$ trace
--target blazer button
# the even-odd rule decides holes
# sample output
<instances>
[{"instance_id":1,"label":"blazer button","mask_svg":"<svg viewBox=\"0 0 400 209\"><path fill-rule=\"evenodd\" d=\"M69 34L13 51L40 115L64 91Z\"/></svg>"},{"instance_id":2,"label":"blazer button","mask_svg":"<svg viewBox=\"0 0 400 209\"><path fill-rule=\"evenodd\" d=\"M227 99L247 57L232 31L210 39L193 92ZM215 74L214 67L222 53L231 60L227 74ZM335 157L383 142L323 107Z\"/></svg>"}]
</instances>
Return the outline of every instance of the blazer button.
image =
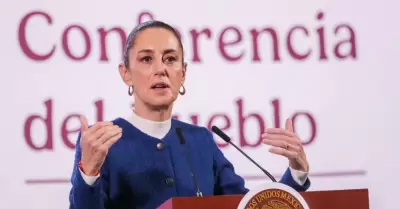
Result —
<instances>
[{"instance_id":1,"label":"blazer button","mask_svg":"<svg viewBox=\"0 0 400 209\"><path fill-rule=\"evenodd\" d=\"M172 178L167 178L166 180L165 178L165 183L169 186L173 186L174 184L174 179Z\"/></svg>"},{"instance_id":2,"label":"blazer button","mask_svg":"<svg viewBox=\"0 0 400 209\"><path fill-rule=\"evenodd\" d=\"M157 148L158 150L162 150L164 147L165 146L163 142L162 144L161 142L157 144Z\"/></svg>"}]
</instances>

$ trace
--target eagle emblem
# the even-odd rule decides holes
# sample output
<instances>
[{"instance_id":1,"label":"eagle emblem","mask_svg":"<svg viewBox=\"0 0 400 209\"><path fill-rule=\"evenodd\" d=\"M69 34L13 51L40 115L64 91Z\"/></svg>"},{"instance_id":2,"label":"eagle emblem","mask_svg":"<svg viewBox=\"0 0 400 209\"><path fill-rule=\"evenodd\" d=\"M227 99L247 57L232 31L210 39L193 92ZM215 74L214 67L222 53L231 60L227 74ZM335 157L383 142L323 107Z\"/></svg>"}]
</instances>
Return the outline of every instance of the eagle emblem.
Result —
<instances>
[{"instance_id":1,"label":"eagle emblem","mask_svg":"<svg viewBox=\"0 0 400 209\"><path fill-rule=\"evenodd\" d=\"M268 202L268 203L262 206L261 209L292 209L292 207L288 204L279 200L271 200L269 201Z\"/></svg>"}]
</instances>

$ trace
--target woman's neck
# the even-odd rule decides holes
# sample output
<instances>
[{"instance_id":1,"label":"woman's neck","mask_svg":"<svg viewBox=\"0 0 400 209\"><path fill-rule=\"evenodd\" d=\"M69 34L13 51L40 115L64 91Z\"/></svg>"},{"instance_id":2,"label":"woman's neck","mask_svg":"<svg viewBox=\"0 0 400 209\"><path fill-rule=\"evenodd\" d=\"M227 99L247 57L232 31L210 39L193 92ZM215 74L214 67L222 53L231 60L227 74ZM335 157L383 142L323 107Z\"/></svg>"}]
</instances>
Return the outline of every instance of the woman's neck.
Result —
<instances>
[{"instance_id":1,"label":"woman's neck","mask_svg":"<svg viewBox=\"0 0 400 209\"><path fill-rule=\"evenodd\" d=\"M134 105L134 111L136 115L142 118L152 121L157 122L162 122L171 119L172 111L172 103L169 107L165 108L158 109L154 108L151 108L141 102L139 102Z\"/></svg>"}]
</instances>

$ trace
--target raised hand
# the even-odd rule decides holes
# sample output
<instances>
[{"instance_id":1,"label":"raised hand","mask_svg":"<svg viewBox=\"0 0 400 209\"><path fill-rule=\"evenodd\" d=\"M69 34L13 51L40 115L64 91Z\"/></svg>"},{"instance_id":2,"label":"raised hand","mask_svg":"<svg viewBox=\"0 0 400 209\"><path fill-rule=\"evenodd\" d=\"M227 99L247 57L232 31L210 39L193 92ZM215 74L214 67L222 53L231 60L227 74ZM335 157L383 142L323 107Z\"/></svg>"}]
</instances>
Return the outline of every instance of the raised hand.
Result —
<instances>
[{"instance_id":1,"label":"raised hand","mask_svg":"<svg viewBox=\"0 0 400 209\"><path fill-rule=\"evenodd\" d=\"M269 152L287 157L289 160L289 166L294 169L301 171L308 172L309 167L303 147L301 141L294 132L293 127L292 120L287 118L286 122L285 129L277 128L268 128L262 136L264 143L273 146L269 150Z\"/></svg>"},{"instance_id":2,"label":"raised hand","mask_svg":"<svg viewBox=\"0 0 400 209\"><path fill-rule=\"evenodd\" d=\"M81 153L81 159L83 171L86 175L95 176L99 172L101 167L103 164L110 147L119 140L122 135L122 129L116 125L113 125L112 122L99 122L95 124L89 128L87 120L84 116L80 118L81 124L81 137L80 141Z\"/></svg>"}]
</instances>

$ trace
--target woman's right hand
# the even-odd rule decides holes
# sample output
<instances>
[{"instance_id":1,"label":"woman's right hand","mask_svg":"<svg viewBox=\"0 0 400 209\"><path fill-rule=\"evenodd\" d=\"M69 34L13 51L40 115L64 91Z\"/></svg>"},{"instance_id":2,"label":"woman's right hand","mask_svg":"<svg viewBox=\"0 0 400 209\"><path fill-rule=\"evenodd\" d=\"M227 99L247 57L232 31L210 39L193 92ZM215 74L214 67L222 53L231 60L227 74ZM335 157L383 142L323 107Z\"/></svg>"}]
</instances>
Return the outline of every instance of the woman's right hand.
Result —
<instances>
[{"instance_id":1,"label":"woman's right hand","mask_svg":"<svg viewBox=\"0 0 400 209\"><path fill-rule=\"evenodd\" d=\"M122 135L122 129L116 125L111 122L98 122L89 128L88 123L86 118L82 116L80 119L81 123L81 140L80 138L81 156L82 170L86 175L91 176L95 176L100 170L104 162L106 156L110 147L120 139Z\"/></svg>"}]
</instances>

